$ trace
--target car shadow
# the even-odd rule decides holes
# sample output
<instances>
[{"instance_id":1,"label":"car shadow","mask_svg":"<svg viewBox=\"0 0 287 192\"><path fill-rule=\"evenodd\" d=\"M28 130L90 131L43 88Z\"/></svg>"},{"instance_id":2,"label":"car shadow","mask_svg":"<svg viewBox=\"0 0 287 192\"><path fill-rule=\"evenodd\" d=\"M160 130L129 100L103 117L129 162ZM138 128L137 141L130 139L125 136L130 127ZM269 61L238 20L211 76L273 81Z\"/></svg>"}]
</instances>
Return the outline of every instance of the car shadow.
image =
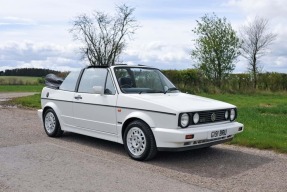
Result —
<instances>
[{"instance_id":1,"label":"car shadow","mask_svg":"<svg viewBox=\"0 0 287 192\"><path fill-rule=\"evenodd\" d=\"M96 138L79 134L74 133L70 132L65 132L61 138L62 141L81 144L81 145L88 146L92 148L96 148L102 150L115 153L119 155L125 156L127 155L124 149L123 145L113 142Z\"/></svg>"},{"instance_id":2,"label":"car shadow","mask_svg":"<svg viewBox=\"0 0 287 192\"><path fill-rule=\"evenodd\" d=\"M174 170L179 172L196 175L203 177L218 178L223 178L230 177L261 166L272 161L272 159L270 158L243 152L231 149L222 148L220 147L214 146L209 148L197 149L188 151L180 152L159 152L156 157L152 160L145 162L145 163L160 167ZM116 143L91 137L67 132L62 138L63 141L70 142L75 142L82 145L88 146L102 150L114 153L118 155L124 156L128 156L124 149L123 145Z\"/></svg>"},{"instance_id":3,"label":"car shadow","mask_svg":"<svg viewBox=\"0 0 287 192\"><path fill-rule=\"evenodd\" d=\"M194 174L203 177L217 178L221 178L230 177L244 172L248 170L256 168L272 161L272 158L263 157L258 155L254 155L231 149L222 148L215 146L212 147L182 152L161 152L154 161L151 162L151 164L158 166L175 170L180 172Z\"/></svg>"}]
</instances>

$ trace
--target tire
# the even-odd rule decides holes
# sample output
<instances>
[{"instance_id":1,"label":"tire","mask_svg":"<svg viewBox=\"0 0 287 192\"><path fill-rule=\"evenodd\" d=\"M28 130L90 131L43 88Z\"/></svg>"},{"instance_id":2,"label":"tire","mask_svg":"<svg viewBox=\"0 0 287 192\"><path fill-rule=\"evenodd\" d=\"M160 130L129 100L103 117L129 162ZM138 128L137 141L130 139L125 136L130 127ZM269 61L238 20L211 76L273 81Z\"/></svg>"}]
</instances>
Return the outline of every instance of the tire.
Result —
<instances>
[{"instance_id":1,"label":"tire","mask_svg":"<svg viewBox=\"0 0 287 192\"><path fill-rule=\"evenodd\" d=\"M49 109L45 111L43 118L44 129L46 133L49 137L58 137L62 135L63 134L63 130L62 132L61 127L58 119L56 114L53 109Z\"/></svg>"},{"instance_id":2,"label":"tire","mask_svg":"<svg viewBox=\"0 0 287 192\"><path fill-rule=\"evenodd\" d=\"M150 128L147 124L142 121L139 120L135 120L129 124L125 130L124 135L124 145L125 149L130 157L135 160L141 161L146 160L150 160L155 157L157 153L157 149L155 140L152 132Z\"/></svg>"}]
</instances>

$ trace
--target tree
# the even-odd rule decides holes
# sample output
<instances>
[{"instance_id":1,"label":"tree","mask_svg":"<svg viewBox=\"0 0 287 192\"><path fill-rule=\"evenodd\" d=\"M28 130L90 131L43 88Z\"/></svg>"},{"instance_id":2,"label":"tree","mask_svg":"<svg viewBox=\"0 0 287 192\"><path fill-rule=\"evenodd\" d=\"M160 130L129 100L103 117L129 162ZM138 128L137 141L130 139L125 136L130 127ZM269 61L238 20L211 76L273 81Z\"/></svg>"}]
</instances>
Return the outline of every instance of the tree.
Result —
<instances>
[{"instance_id":1,"label":"tree","mask_svg":"<svg viewBox=\"0 0 287 192\"><path fill-rule=\"evenodd\" d=\"M101 12L94 11L91 17L85 14L77 16L73 22L73 26L70 31L73 35L75 40L79 40L83 43L83 47L81 49L82 55L83 53L83 58L87 58L90 64L94 66L98 65L101 66L107 66L114 65L116 61L118 61L119 57L126 45L126 41L135 31L138 27L135 20L133 16L134 8L130 8L124 4L123 5L116 7L116 15L112 16L105 13Z\"/></svg>"},{"instance_id":2,"label":"tree","mask_svg":"<svg viewBox=\"0 0 287 192\"><path fill-rule=\"evenodd\" d=\"M265 55L266 55L268 46L276 39L276 34L269 32L268 21L268 20L263 18L255 17L255 19L247 24L248 25L243 26L241 31L240 32L240 33L242 40L241 52L243 57L247 59L248 63L248 71L250 71L253 77L253 86L255 90L257 87L257 81L258 77L257 77L260 70L259 62L259 58Z\"/></svg>"},{"instance_id":3,"label":"tree","mask_svg":"<svg viewBox=\"0 0 287 192\"><path fill-rule=\"evenodd\" d=\"M221 88L222 82L235 68L235 64L233 63L238 56L239 52L240 41L235 32L232 28L231 24L227 22L225 17L222 19L218 17L213 13L211 16L207 14L202 17L200 21L197 20L197 27L192 30L198 37L195 41L195 48L192 50L191 55L192 58L195 62L195 66L203 71L203 72L207 77L210 80L216 85Z\"/></svg>"}]
</instances>

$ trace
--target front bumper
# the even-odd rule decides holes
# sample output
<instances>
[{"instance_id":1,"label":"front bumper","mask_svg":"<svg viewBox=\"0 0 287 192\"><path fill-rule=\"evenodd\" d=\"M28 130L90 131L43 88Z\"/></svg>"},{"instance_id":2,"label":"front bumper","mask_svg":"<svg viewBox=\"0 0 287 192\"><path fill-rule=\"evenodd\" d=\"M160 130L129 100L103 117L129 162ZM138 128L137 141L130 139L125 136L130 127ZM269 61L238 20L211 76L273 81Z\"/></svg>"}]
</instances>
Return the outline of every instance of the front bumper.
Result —
<instances>
[{"instance_id":1,"label":"front bumper","mask_svg":"<svg viewBox=\"0 0 287 192\"><path fill-rule=\"evenodd\" d=\"M235 134L242 132L244 128L243 124L236 122L225 122L223 123L211 124L207 124L194 127L191 128L179 129L153 128L152 130L156 141L157 145L159 151L180 151L187 150L195 148L200 148L209 146L229 141L231 141ZM212 138L211 133L215 131L219 131L222 130L226 130L227 132L225 136L221 136ZM190 135L194 135L193 139L186 139L186 135Z\"/></svg>"}]
</instances>

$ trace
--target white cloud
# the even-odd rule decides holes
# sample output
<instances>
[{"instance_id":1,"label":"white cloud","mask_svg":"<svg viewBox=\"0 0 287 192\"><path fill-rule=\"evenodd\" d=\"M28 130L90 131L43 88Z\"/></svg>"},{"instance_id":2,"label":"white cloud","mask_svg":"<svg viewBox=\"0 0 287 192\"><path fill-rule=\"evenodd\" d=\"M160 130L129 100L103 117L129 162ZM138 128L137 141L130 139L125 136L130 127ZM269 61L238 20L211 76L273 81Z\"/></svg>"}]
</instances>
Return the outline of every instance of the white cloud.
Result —
<instances>
[{"instance_id":1,"label":"white cloud","mask_svg":"<svg viewBox=\"0 0 287 192\"><path fill-rule=\"evenodd\" d=\"M243 15L245 19L241 21L241 26L249 21L253 19L257 16L265 18L269 20L269 31L277 34L277 38L270 47L269 53L267 53L264 57L260 58L260 65L263 66L263 71L275 71L280 72L287 73L287 22L286 17L287 19L287 5L285 0L272 0L274 1L266 0L231 0L225 4L233 9L238 9L237 14ZM240 24L237 28L240 29Z\"/></svg>"},{"instance_id":2,"label":"white cloud","mask_svg":"<svg viewBox=\"0 0 287 192\"><path fill-rule=\"evenodd\" d=\"M195 37L191 30L195 27L197 19L207 13L216 12L220 17L225 16L235 29L239 29L247 20L257 15L266 17L270 19L271 30L279 35L271 48L271 53L262 59L262 63L266 70L275 70L281 72L287 72L286 62L287 48L287 4L282 0L276 0L272 1L264 0L245 0L197 1L183 0L179 3L175 1L166 1L162 0L156 1L149 0L143 1L121 0L85 0L81 1L75 0L65 0L61 1L51 0L27 0L25 1L13 0L7 1L0 1L0 70L18 67L48 67L52 69L63 70L71 69L83 66L85 62L81 61L78 53L78 46L79 42L73 42L72 36L68 31L71 26L71 22L74 17L82 13L90 13L94 10L104 11L110 14L114 13L115 5L126 3L136 8L135 13L136 18L141 26L134 36L134 40L128 42L128 46L125 51L122 57L124 63L143 64L149 65L163 69L177 69L192 68L192 62L189 53L193 45L192 41ZM245 60L240 60L237 64L236 72L242 72L246 71Z\"/></svg>"},{"instance_id":3,"label":"white cloud","mask_svg":"<svg viewBox=\"0 0 287 192\"><path fill-rule=\"evenodd\" d=\"M146 20L139 20L141 27L136 33L133 40L129 41L129 45L125 51L123 58L125 58L125 62L128 62L138 64L143 64L155 67L162 69L184 69L192 67L189 53L192 47L192 39L195 38L191 30L195 27L195 24L186 20L163 20L159 19L151 20L144 19Z\"/></svg>"},{"instance_id":4,"label":"white cloud","mask_svg":"<svg viewBox=\"0 0 287 192\"><path fill-rule=\"evenodd\" d=\"M61 71L70 69L75 68L79 68L83 66L84 62L80 60L81 56L77 53L78 47L74 45L68 45L64 46L53 44L38 43L28 42L11 42L0 45L0 59L1 69L4 70L6 66L7 69L16 68L33 68L31 67L40 68L47 68L57 70L61 70Z\"/></svg>"},{"instance_id":5,"label":"white cloud","mask_svg":"<svg viewBox=\"0 0 287 192\"><path fill-rule=\"evenodd\" d=\"M166 69L177 68L181 69L189 67L189 68L192 67L189 60L190 60L189 54L186 47L189 47L186 45L179 45L175 44L175 45L159 41L151 41L140 45L138 45L137 49L130 48L126 50L124 56L125 60L129 63L138 64L143 64L151 66L160 68L161 69Z\"/></svg>"},{"instance_id":6,"label":"white cloud","mask_svg":"<svg viewBox=\"0 0 287 192\"><path fill-rule=\"evenodd\" d=\"M282 68L285 67L283 68L287 67L287 58L285 57L279 56L281 57L277 57L275 61L276 68L277 67Z\"/></svg>"},{"instance_id":7,"label":"white cloud","mask_svg":"<svg viewBox=\"0 0 287 192\"><path fill-rule=\"evenodd\" d=\"M15 17L5 17L0 19L0 27L7 26L15 26L17 25L22 26L20 25L25 26L31 26L36 25L36 22L30 19L21 18Z\"/></svg>"},{"instance_id":8,"label":"white cloud","mask_svg":"<svg viewBox=\"0 0 287 192\"><path fill-rule=\"evenodd\" d=\"M251 0L253 1L247 0L230 0L226 5L238 7L246 13L254 16L256 15L264 17L273 18L279 17L286 16L287 12L287 5L285 0L271 0L273 1L267 0Z\"/></svg>"},{"instance_id":9,"label":"white cloud","mask_svg":"<svg viewBox=\"0 0 287 192\"><path fill-rule=\"evenodd\" d=\"M186 52L185 51L182 46L174 45L170 45L165 43L159 42L149 42L149 43L142 45L138 51L136 53L139 57L141 60L149 62L150 61L156 60L165 61L169 62L170 61L186 59L188 57L188 53Z\"/></svg>"}]
</instances>

